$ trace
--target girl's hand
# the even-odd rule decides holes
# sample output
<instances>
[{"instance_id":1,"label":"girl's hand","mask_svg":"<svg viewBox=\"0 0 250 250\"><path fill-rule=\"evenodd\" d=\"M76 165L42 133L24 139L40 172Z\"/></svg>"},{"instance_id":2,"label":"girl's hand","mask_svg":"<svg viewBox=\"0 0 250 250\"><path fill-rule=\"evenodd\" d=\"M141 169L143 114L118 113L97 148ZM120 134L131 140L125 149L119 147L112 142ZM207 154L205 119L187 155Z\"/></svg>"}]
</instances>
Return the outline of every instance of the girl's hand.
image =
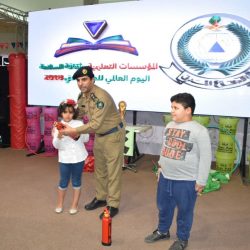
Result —
<instances>
[{"instance_id":1,"label":"girl's hand","mask_svg":"<svg viewBox=\"0 0 250 250\"><path fill-rule=\"evenodd\" d=\"M60 139L64 138L63 137L63 134L62 136L59 132L57 138Z\"/></svg>"}]
</instances>

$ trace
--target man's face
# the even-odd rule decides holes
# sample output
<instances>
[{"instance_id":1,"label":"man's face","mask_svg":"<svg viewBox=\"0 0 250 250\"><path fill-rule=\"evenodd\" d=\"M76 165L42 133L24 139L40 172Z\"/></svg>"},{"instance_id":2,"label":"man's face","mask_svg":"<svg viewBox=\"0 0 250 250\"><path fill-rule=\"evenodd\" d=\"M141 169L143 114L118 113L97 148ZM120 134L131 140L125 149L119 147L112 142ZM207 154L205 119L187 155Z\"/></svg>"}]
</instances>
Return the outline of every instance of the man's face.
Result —
<instances>
[{"instance_id":1,"label":"man's face","mask_svg":"<svg viewBox=\"0 0 250 250\"><path fill-rule=\"evenodd\" d=\"M176 102L172 102L171 105L171 112L172 120L176 122L185 122L190 120L191 118L192 120L191 109L190 107L186 108L181 104Z\"/></svg>"},{"instance_id":2,"label":"man's face","mask_svg":"<svg viewBox=\"0 0 250 250\"><path fill-rule=\"evenodd\" d=\"M91 78L87 76L82 76L84 77L78 77L77 79L77 83L79 88L82 93L86 93L90 92L93 86L94 82L94 78Z\"/></svg>"}]
</instances>

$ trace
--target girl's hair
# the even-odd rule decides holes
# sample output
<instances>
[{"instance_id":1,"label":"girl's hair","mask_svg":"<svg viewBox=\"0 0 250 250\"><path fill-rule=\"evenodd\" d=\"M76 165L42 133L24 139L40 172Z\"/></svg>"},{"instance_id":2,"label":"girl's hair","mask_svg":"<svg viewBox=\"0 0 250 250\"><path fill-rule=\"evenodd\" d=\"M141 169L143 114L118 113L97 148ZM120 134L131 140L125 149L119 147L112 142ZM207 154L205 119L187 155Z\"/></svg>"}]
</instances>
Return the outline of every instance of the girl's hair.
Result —
<instances>
[{"instance_id":1,"label":"girl's hair","mask_svg":"<svg viewBox=\"0 0 250 250\"><path fill-rule=\"evenodd\" d=\"M72 110L73 114L73 119L76 119L79 113L79 108L78 110L77 104L74 100L70 99L68 99L60 103L59 107L58 108L58 116L61 117L62 117L62 113L63 113L68 109Z\"/></svg>"}]
</instances>

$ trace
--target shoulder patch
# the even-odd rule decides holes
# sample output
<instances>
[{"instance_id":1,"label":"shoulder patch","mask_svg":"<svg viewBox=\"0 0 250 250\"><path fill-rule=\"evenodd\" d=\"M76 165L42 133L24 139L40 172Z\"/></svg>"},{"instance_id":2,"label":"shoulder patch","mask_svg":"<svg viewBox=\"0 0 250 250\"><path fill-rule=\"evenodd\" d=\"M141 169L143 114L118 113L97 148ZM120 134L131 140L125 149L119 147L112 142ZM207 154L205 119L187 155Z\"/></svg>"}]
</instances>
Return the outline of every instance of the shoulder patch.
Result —
<instances>
[{"instance_id":1,"label":"shoulder patch","mask_svg":"<svg viewBox=\"0 0 250 250\"><path fill-rule=\"evenodd\" d=\"M103 109L104 107L104 103L101 101L97 101L96 106L98 109Z\"/></svg>"}]
</instances>

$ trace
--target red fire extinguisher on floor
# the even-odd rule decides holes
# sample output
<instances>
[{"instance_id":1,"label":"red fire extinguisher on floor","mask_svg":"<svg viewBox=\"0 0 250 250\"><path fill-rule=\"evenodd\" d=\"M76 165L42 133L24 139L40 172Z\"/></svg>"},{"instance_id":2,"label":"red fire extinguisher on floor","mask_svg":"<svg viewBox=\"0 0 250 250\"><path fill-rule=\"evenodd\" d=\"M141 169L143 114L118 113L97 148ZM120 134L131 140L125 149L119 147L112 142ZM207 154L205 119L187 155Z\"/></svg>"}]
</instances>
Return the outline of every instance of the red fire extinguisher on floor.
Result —
<instances>
[{"instance_id":1,"label":"red fire extinguisher on floor","mask_svg":"<svg viewBox=\"0 0 250 250\"><path fill-rule=\"evenodd\" d=\"M102 220L102 245L106 246L110 246L112 242L111 239L111 234L112 220L110 216L109 210L106 208L105 207L104 214Z\"/></svg>"}]
</instances>

